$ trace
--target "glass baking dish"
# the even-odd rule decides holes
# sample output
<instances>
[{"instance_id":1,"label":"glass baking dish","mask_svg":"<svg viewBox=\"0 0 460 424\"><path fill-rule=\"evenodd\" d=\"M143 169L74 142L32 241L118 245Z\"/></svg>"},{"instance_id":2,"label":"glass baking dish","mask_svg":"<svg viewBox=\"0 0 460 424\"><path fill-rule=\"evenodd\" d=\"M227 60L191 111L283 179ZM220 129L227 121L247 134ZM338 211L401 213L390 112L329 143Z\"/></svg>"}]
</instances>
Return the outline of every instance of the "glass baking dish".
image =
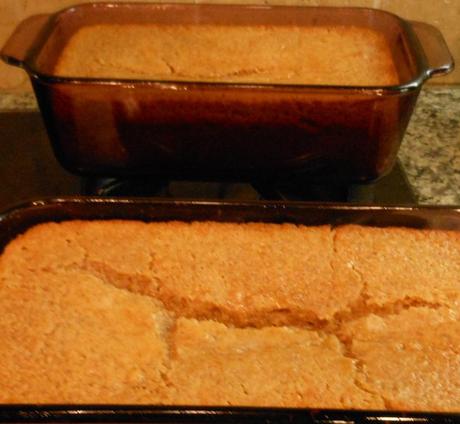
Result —
<instances>
[{"instance_id":1,"label":"glass baking dish","mask_svg":"<svg viewBox=\"0 0 460 424\"><path fill-rule=\"evenodd\" d=\"M456 414L422 413L404 413L381 411L355 411L290 409L233 408L229 407L224 408L184 407L171 408L159 407L114 406L66 405L61 406L53 405L17 405L13 406L0 407L0 422L17 423L135 423L141 422L171 424L180 424L184 423L197 424L213 423L218 424L318 424L360 424L377 422L383 424L392 424L396 422L407 422L417 424L454 424L460 422L460 416Z\"/></svg>"},{"instance_id":2,"label":"glass baking dish","mask_svg":"<svg viewBox=\"0 0 460 424\"><path fill-rule=\"evenodd\" d=\"M91 220L96 219L115 219L151 221L181 220L186 221L267 222L282 223L286 222L309 225L341 225L350 223L383 227L398 226L427 229L460 230L460 209L453 207L414 206L410 207L395 206L389 207L367 206L353 206L342 204L318 204L275 202L224 202L178 201L118 198L78 197L34 201L14 208L0 215L0 252L13 239L32 226L42 222L57 222L73 219ZM218 407L159 405L56 405L2 404L0 408L0 422L146 422L169 423L203 423L207 422L228 423L320 423L324 424L377 422L384 423L402 422L427 423L460 423L459 412L434 413L422 411L317 410L302 408L274 408Z\"/></svg>"},{"instance_id":3,"label":"glass baking dish","mask_svg":"<svg viewBox=\"0 0 460 424\"><path fill-rule=\"evenodd\" d=\"M392 14L374 9L356 8L182 4L111 4L103 3L76 6L52 15L36 15L21 23L1 51L1 57L10 64L22 67L29 73L55 154L65 168L80 175L108 175L113 176L150 174L172 178L203 179L267 179L300 174L315 180L347 182L371 181L385 175L392 167L422 84L433 75L448 73L453 67L453 60L440 32L428 24L403 20ZM346 86L257 83L240 83L76 78L55 76L55 64L67 41L80 28L98 23L143 24L152 22L181 24L268 25L308 26L317 25L346 25L370 28L382 33L388 41L400 84L392 86Z\"/></svg>"}]
</instances>

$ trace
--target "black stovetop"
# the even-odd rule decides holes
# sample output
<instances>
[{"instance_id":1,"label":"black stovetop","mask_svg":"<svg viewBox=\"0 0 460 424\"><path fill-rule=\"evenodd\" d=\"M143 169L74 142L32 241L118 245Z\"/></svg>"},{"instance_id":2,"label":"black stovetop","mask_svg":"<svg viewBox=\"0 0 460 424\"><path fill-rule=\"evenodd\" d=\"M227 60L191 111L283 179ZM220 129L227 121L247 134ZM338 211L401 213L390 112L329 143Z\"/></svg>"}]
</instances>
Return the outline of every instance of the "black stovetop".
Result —
<instances>
[{"instance_id":1,"label":"black stovetop","mask_svg":"<svg viewBox=\"0 0 460 424\"><path fill-rule=\"evenodd\" d=\"M67 173L56 161L38 112L5 112L0 114L0 211L22 202L43 198L82 195L125 196L159 197L193 199L283 200L328 201L387 204L415 204L416 200L399 162L392 172L375 183L365 185L337 186L313 184L298 180L279 182L266 182L258 181L251 184L247 183L170 181L148 178L136 178L121 180L106 178L83 178Z\"/></svg>"}]
</instances>

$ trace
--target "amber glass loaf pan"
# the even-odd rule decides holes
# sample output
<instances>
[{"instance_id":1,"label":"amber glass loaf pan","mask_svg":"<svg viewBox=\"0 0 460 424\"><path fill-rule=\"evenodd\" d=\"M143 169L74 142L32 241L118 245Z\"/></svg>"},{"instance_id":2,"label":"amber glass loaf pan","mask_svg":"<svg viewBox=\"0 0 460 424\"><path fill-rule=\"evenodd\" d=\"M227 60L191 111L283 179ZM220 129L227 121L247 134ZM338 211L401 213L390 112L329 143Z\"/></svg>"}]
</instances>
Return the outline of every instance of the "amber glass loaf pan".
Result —
<instances>
[{"instance_id":1,"label":"amber glass loaf pan","mask_svg":"<svg viewBox=\"0 0 460 424\"><path fill-rule=\"evenodd\" d=\"M266 6L121 4L89 4L73 7L53 15L34 16L21 23L1 51L2 58L11 64L24 67L30 76L54 150L62 165L71 171L85 175L124 175L147 174L180 178L268 178L300 173L316 179L347 181L369 181L379 178L391 169L422 84L433 75L445 73L453 68L453 60L439 31L428 24L405 21L392 14L372 9L354 8L271 7ZM56 66L71 37L83 28L97 25L134 26L157 25L174 25L189 26L279 28L288 29L353 27L375 32L385 39L395 70L395 83L377 85L325 82L317 83L240 79L224 81L181 77L142 79L56 74ZM131 49L136 41L130 40L122 49ZM251 58L251 48L247 47L247 60ZM334 46L327 46L325 54L333 50Z\"/></svg>"}]
</instances>

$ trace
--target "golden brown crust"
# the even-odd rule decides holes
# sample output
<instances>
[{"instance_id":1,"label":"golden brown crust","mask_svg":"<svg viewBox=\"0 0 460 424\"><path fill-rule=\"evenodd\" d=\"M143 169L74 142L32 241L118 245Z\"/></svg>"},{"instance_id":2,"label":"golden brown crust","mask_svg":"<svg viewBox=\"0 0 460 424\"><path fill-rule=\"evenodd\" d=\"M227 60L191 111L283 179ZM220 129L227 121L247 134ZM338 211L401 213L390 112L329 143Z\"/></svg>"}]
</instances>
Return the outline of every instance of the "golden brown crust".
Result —
<instances>
[{"instance_id":1,"label":"golden brown crust","mask_svg":"<svg viewBox=\"0 0 460 424\"><path fill-rule=\"evenodd\" d=\"M400 410L435 410L458 411L460 407L460 326L458 312L447 308L433 309L423 308L409 308L396 315L380 317L373 314L344 326L344 335L351 344L351 356L359 362L364 372L358 376L360 386L372 393L378 393L385 401L386 408Z\"/></svg>"},{"instance_id":2,"label":"golden brown crust","mask_svg":"<svg viewBox=\"0 0 460 424\"><path fill-rule=\"evenodd\" d=\"M285 224L193 222L72 221L37 225L11 242L0 257L0 357L0 403L158 403L212 405L304 406L315 408L351 408L460 411L460 370L459 278L460 238L458 232L350 226L337 227L308 227Z\"/></svg>"},{"instance_id":3,"label":"golden brown crust","mask_svg":"<svg viewBox=\"0 0 460 424\"><path fill-rule=\"evenodd\" d=\"M86 271L70 270L62 271L24 273L15 278L10 275L5 279L3 273L0 287L1 333L0 354L3 363L0 369L0 403L135 403L148 397L154 403L162 399L162 374L166 368L167 347L162 335L163 327L168 325L168 316L152 299L112 287Z\"/></svg>"},{"instance_id":4,"label":"golden brown crust","mask_svg":"<svg viewBox=\"0 0 460 424\"><path fill-rule=\"evenodd\" d=\"M458 248L460 244L460 231L422 230L415 231L407 228L372 228L353 225L339 227L335 232L335 242L337 270L351 269L359 278L364 287L363 295L368 306L375 305L380 307L404 302L408 304L457 305L460 300L460 257Z\"/></svg>"},{"instance_id":5,"label":"golden brown crust","mask_svg":"<svg viewBox=\"0 0 460 424\"><path fill-rule=\"evenodd\" d=\"M120 287L156 297L170 310L186 316L227 320L237 325L291 324L329 320L338 312L344 309L357 298L362 287L352 272L348 276L348 284L339 286L335 282L331 262L333 255L333 236L330 226L310 228L288 224L264 224L250 223L243 225L210 222L200 223L169 222L150 225L139 222L101 222L95 223L74 221L63 225L39 226L29 231L27 239L21 237L3 254L8 259L11 250L21 251L6 262L15 269L52 269L73 265L94 273ZM22 251L23 240L27 245L27 251Z\"/></svg>"},{"instance_id":6,"label":"golden brown crust","mask_svg":"<svg viewBox=\"0 0 460 424\"><path fill-rule=\"evenodd\" d=\"M171 366L170 379L174 382L172 390L172 401L181 404L194 403L216 405L224 403L229 405L292 406L314 405L319 408L334 405L339 408L383 408L383 403L379 395L373 395L361 389L354 384L356 368L353 360L343 355L341 344L335 336L314 331L283 327L235 329L216 322L179 318L173 337L176 348L176 353Z\"/></svg>"},{"instance_id":7,"label":"golden brown crust","mask_svg":"<svg viewBox=\"0 0 460 424\"><path fill-rule=\"evenodd\" d=\"M345 26L315 27L285 26L262 26L176 25L123 25L108 24L83 27L71 38L59 59L55 69L57 75L80 77L211 81L341 85L394 85L398 83L398 78L389 47L383 35L364 27Z\"/></svg>"}]
</instances>

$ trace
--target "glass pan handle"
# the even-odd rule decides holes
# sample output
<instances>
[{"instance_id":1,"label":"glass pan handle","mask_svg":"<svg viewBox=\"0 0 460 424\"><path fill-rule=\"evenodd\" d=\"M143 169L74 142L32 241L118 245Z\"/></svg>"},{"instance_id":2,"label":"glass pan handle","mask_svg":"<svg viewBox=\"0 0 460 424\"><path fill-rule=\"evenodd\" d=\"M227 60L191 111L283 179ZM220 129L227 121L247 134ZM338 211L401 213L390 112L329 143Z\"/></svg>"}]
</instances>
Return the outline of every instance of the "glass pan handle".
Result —
<instances>
[{"instance_id":1,"label":"glass pan handle","mask_svg":"<svg viewBox=\"0 0 460 424\"><path fill-rule=\"evenodd\" d=\"M39 35L46 25L50 16L50 15L41 14L32 16L21 22L16 28L3 47L0 52L0 57L6 62L12 65L23 67L24 63L30 51L36 44L39 39Z\"/></svg>"},{"instance_id":2,"label":"glass pan handle","mask_svg":"<svg viewBox=\"0 0 460 424\"><path fill-rule=\"evenodd\" d=\"M446 74L454 69L454 61L444 38L440 31L435 27L429 24L415 21L411 21L410 23L420 42L428 62L428 68L426 71L428 78L433 76Z\"/></svg>"}]
</instances>

